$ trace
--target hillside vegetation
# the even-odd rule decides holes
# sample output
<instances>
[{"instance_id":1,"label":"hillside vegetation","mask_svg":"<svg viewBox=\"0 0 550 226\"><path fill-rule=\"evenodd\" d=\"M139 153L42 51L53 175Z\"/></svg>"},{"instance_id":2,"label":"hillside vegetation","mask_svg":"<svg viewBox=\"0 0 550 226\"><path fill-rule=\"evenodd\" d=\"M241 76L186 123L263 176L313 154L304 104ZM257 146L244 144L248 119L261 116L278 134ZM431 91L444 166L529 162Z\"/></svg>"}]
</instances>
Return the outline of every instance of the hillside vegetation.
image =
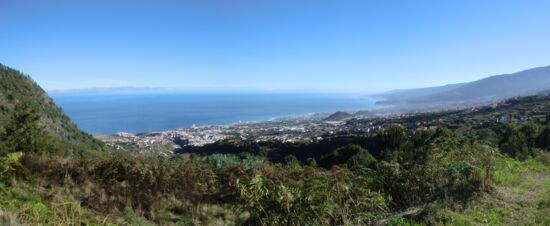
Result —
<instances>
[{"instance_id":1,"label":"hillside vegetation","mask_svg":"<svg viewBox=\"0 0 550 226\"><path fill-rule=\"evenodd\" d=\"M477 123L484 118L477 116L467 120L450 123L442 121L437 128L416 130L397 124L369 133L325 140L321 145L304 147L309 144L275 144L254 146L228 140L223 143L224 150L168 156L149 155L105 149L101 151L85 151L78 155L69 155L62 145L55 149L49 149L50 142L69 142L66 136L50 132L51 125L44 124L49 116L40 107L18 103L6 115L0 157L0 225L298 225L550 225L550 113L512 123ZM513 100L539 106L550 106L550 99L533 97ZM76 136L74 144L87 144L89 138L83 135L81 140ZM299 152L306 150L314 153L312 147L323 148L322 152L305 155ZM402 121L416 120L414 115Z\"/></svg>"},{"instance_id":2,"label":"hillside vegetation","mask_svg":"<svg viewBox=\"0 0 550 226\"><path fill-rule=\"evenodd\" d=\"M13 120L24 120L14 118L19 116L22 117L26 114L33 113L37 118L37 127L41 127L44 133L40 142L44 143L48 143L48 151L73 153L80 152L84 150L100 149L102 145L91 136L79 130L45 92L30 77L23 74L18 71L0 64L0 132L3 132L10 127L10 123L21 123ZM16 124L12 126L14 130L20 130L15 132L25 132ZM16 113L18 107L18 115Z\"/></svg>"}]
</instances>

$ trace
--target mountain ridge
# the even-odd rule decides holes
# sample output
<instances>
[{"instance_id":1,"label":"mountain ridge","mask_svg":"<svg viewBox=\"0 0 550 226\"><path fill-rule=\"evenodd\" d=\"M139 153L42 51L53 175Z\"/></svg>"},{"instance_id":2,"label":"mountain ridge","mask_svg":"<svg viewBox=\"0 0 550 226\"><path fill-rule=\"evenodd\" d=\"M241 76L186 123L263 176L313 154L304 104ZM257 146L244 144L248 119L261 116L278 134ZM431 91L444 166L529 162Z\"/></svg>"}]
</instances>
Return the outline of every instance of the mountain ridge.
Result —
<instances>
[{"instance_id":1,"label":"mountain ridge","mask_svg":"<svg viewBox=\"0 0 550 226\"><path fill-rule=\"evenodd\" d=\"M442 106L460 104L479 104L508 98L516 96L522 96L533 95L546 90L550 89L550 66L543 66L529 69L509 74L503 74L490 76L482 79L466 83L448 84L449 85L403 90L396 90L377 95L382 100L377 103L380 105L398 105L410 107L421 106L435 106L440 105Z\"/></svg>"}]
</instances>

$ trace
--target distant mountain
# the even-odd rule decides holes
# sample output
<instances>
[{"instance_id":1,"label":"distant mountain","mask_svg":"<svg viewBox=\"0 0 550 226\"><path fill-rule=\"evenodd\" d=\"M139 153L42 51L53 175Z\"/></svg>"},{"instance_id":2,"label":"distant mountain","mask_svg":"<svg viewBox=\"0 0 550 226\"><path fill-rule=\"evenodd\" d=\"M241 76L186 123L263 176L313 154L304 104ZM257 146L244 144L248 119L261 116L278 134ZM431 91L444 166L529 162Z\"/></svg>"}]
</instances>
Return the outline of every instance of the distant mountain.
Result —
<instances>
[{"instance_id":1,"label":"distant mountain","mask_svg":"<svg viewBox=\"0 0 550 226\"><path fill-rule=\"evenodd\" d=\"M87 95L106 94L111 95L116 94L120 94L124 95L129 94L154 93L161 93L176 92L180 90L174 88L152 87L99 87L97 88L76 89L60 90L47 90L47 93L53 96L58 95L68 94L73 95Z\"/></svg>"},{"instance_id":2,"label":"distant mountain","mask_svg":"<svg viewBox=\"0 0 550 226\"><path fill-rule=\"evenodd\" d=\"M29 103L32 108L39 114L40 118L39 122L44 129L46 133L57 139L63 143L69 148L74 150L95 149L101 146L100 142L96 140L90 135L85 133L78 129L46 93L46 92L29 77L16 70L0 64L0 129L4 126L13 113L16 104L23 101Z\"/></svg>"},{"instance_id":3,"label":"distant mountain","mask_svg":"<svg viewBox=\"0 0 550 226\"><path fill-rule=\"evenodd\" d=\"M442 86L431 87L423 88L408 89L394 90L381 94L377 95L376 96L384 98L389 100L394 99L399 99L406 96L408 98L425 96L443 92L452 90L461 86L465 84L466 83L461 83L457 84L450 84Z\"/></svg>"},{"instance_id":4,"label":"distant mountain","mask_svg":"<svg viewBox=\"0 0 550 226\"><path fill-rule=\"evenodd\" d=\"M407 106L411 107L418 106L451 106L463 104L480 104L516 96L522 96L533 95L546 90L550 89L550 66L535 68L511 74L498 75L489 77L473 82L418 89L402 90L392 91L376 96L382 99L378 104L386 105Z\"/></svg>"}]
</instances>

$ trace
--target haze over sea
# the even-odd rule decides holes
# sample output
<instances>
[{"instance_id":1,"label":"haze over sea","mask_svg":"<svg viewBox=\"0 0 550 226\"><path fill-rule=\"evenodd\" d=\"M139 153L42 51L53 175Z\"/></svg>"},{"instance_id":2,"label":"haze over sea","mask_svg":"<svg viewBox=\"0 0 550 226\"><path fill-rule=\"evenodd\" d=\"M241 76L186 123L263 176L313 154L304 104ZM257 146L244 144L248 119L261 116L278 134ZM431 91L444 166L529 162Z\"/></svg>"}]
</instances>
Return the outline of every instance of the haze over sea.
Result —
<instances>
[{"instance_id":1,"label":"haze over sea","mask_svg":"<svg viewBox=\"0 0 550 226\"><path fill-rule=\"evenodd\" d=\"M53 93L52 96L56 102L81 129L94 134L112 134L118 132L125 132L138 133L172 129L186 127L193 125L216 125L242 122L270 120L278 117L306 115L312 113L324 113L342 111L368 110L374 106L373 101L361 96L340 94L233 94L175 93L118 94L89 94Z\"/></svg>"}]
</instances>

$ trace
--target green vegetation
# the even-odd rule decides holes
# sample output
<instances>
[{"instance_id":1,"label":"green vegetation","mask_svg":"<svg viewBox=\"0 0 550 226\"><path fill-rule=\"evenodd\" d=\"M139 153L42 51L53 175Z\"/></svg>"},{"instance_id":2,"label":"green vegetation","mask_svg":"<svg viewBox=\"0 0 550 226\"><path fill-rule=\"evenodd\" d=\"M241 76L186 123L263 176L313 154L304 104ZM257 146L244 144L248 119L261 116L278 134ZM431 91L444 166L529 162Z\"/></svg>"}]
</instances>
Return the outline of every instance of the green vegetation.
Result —
<instances>
[{"instance_id":1,"label":"green vegetation","mask_svg":"<svg viewBox=\"0 0 550 226\"><path fill-rule=\"evenodd\" d=\"M501 158L497 163L495 175L495 188L492 194L484 194L469 204L468 208L462 211L455 211L447 209L440 210L448 219L448 224L469 225L550 225L550 219L548 215L550 211L550 165L545 165L535 160L528 160L523 162L507 158Z\"/></svg>"},{"instance_id":2,"label":"green vegetation","mask_svg":"<svg viewBox=\"0 0 550 226\"><path fill-rule=\"evenodd\" d=\"M241 166L247 169L254 168L265 163L266 162L265 158L260 157L251 155L247 153L243 153L240 157L230 154L215 154L209 155L204 158L204 163L215 167L220 168L234 167Z\"/></svg>"},{"instance_id":3,"label":"green vegetation","mask_svg":"<svg viewBox=\"0 0 550 226\"><path fill-rule=\"evenodd\" d=\"M89 135L79 130L45 92L28 76L24 75L18 71L0 64L0 138L3 138L0 144L3 150L17 148L14 144L23 144L30 148L37 148L32 150L17 150L20 151L29 151L52 152L70 154L80 154L85 151L102 149L102 144ZM21 120L32 122L28 124L29 128L25 128L19 127L24 124ZM27 141L16 141L12 139L27 139ZM43 134L32 134L40 131ZM10 136L11 141L5 139Z\"/></svg>"},{"instance_id":4,"label":"green vegetation","mask_svg":"<svg viewBox=\"0 0 550 226\"><path fill-rule=\"evenodd\" d=\"M104 225L108 223L123 225L167 224L178 225L342 225L375 224L405 225L414 224L527 224L544 225L548 223L550 171L547 160L549 151L535 145L533 153L527 157L499 150L474 138L479 131L472 131L472 135L460 135L448 128L407 133L402 127L396 126L372 135L372 139L382 151L373 156L361 145L351 144L345 145L318 159L320 166L315 166L315 158L302 163L292 156L285 157L285 163L272 163L264 157L244 153L240 155L222 154L163 157L107 150L102 156L90 157L47 155L40 153L10 154L4 158L9 176L2 176L4 190L0 196L4 222L24 222L34 224L81 224ZM492 134L503 140L508 136L522 137L528 123L514 126L521 129L512 130L521 135L496 131ZM525 219L517 214L530 217Z\"/></svg>"},{"instance_id":5,"label":"green vegetation","mask_svg":"<svg viewBox=\"0 0 550 226\"><path fill-rule=\"evenodd\" d=\"M111 150L103 147L90 137L79 131L52 132L51 115L35 101L13 99L13 109L4 111L0 144L0 225L7 225L253 225L511 225L550 225L550 153L548 147L549 120L534 119L524 122L472 127L460 123L442 124L436 129L412 130L400 125L394 125L373 133L348 136L328 137L321 142L309 144L284 143L233 143L226 141L218 151L207 146L204 154L176 155L166 157Z\"/></svg>"}]
</instances>

